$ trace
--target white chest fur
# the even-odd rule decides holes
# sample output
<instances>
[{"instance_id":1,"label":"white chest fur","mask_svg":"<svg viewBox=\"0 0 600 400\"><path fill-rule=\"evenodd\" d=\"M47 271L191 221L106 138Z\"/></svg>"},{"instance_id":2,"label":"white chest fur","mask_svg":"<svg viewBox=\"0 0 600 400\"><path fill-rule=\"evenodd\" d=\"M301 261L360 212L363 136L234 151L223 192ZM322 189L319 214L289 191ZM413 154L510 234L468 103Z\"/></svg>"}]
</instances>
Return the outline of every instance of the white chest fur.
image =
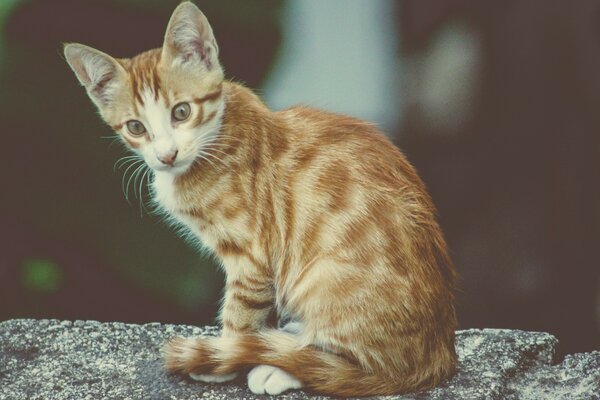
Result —
<instances>
[{"instance_id":1,"label":"white chest fur","mask_svg":"<svg viewBox=\"0 0 600 400\"><path fill-rule=\"evenodd\" d=\"M155 200L166 212L173 216L180 207L177 200L176 191L175 179L173 175L168 173L155 171L153 185Z\"/></svg>"},{"instance_id":2,"label":"white chest fur","mask_svg":"<svg viewBox=\"0 0 600 400\"><path fill-rule=\"evenodd\" d=\"M195 218L179 211L186 208L182 205L177 192L177 186L175 183L175 177L171 174L163 172L156 172L153 184L154 194L155 200L163 211L170 217L170 222L176 225L182 225L187 228L194 235L197 240L201 239L201 233L198 222Z\"/></svg>"},{"instance_id":3,"label":"white chest fur","mask_svg":"<svg viewBox=\"0 0 600 400\"><path fill-rule=\"evenodd\" d=\"M177 226L187 228L180 232L189 239L194 243L200 242L203 248L214 249L219 241L228 240L232 240L236 242L243 243L250 241L251 237L249 235L247 227L247 217L244 213L233 219L224 220L220 219L218 214L213 216L207 221L182 210L190 209L190 204L184 204L183 202L186 196L178 191L180 190L173 175L163 172L156 172L153 184L153 188L155 201L163 211L167 214L169 222ZM217 192L206 193L207 198L211 199Z\"/></svg>"}]
</instances>

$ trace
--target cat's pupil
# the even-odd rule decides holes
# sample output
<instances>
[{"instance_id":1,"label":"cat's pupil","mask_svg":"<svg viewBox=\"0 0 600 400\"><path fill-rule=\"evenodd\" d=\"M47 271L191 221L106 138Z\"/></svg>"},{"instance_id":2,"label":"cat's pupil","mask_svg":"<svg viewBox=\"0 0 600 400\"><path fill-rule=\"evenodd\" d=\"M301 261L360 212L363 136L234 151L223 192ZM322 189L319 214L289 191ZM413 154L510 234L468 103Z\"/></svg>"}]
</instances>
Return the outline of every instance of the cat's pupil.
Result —
<instances>
[{"instance_id":1,"label":"cat's pupil","mask_svg":"<svg viewBox=\"0 0 600 400\"><path fill-rule=\"evenodd\" d=\"M190 105L187 103L180 103L173 108L173 113L172 111L173 118L177 121L182 121L188 118L190 114L191 108L190 110Z\"/></svg>"}]
</instances>

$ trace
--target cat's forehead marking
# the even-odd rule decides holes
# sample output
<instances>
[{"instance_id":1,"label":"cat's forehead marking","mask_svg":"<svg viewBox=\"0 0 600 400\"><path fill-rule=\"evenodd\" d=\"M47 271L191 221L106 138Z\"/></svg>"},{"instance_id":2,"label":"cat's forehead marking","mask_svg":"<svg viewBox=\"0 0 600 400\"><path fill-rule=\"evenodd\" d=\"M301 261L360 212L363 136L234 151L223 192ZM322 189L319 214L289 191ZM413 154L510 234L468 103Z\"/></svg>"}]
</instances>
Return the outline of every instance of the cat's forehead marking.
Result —
<instances>
[{"instance_id":1,"label":"cat's forehead marking","mask_svg":"<svg viewBox=\"0 0 600 400\"><path fill-rule=\"evenodd\" d=\"M140 98L142 99L141 106L144 112L144 117L149 125L147 127L152 138L156 138L168 135L171 129L170 122L170 111L166 105L156 97L155 93L151 87L146 87L140 94Z\"/></svg>"},{"instance_id":2,"label":"cat's forehead marking","mask_svg":"<svg viewBox=\"0 0 600 400\"><path fill-rule=\"evenodd\" d=\"M136 102L143 106L147 98L145 92L150 91L154 100L158 100L160 96L167 98L158 69L161 54L160 49L155 49L143 53L131 59L127 67L129 73L131 86L132 95Z\"/></svg>"}]
</instances>

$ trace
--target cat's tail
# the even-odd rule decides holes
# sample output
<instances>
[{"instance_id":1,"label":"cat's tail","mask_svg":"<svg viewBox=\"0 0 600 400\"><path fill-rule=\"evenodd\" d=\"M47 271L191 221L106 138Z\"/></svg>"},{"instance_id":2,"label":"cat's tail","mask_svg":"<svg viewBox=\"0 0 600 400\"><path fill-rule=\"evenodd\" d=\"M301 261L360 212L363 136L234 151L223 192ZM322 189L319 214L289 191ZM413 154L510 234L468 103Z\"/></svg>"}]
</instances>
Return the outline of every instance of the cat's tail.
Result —
<instances>
[{"instance_id":1,"label":"cat's tail","mask_svg":"<svg viewBox=\"0 0 600 400\"><path fill-rule=\"evenodd\" d=\"M304 388L324 394L339 396L364 396L397 394L410 392L426 388L437 382L425 382L417 376L395 376L389 372L382 374L369 373L357 364L344 357L322 351L313 346L301 346L298 336L277 330L267 330L259 333L226 338L222 337L206 338L176 338L167 344L164 350L166 370L173 372L204 374L229 374L244 368L260 365L269 365L281 368L303 383Z\"/></svg>"}]
</instances>

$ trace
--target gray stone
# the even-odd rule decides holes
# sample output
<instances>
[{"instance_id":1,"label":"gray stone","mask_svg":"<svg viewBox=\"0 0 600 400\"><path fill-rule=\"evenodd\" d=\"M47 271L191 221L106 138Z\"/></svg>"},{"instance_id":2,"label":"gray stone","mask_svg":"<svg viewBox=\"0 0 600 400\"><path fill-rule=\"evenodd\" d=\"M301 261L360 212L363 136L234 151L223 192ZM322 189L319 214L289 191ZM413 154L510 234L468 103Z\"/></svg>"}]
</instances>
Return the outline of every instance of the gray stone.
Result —
<instances>
[{"instance_id":1,"label":"gray stone","mask_svg":"<svg viewBox=\"0 0 600 400\"><path fill-rule=\"evenodd\" d=\"M119 323L101 323L93 321L11 320L0 323L0 400L125 399L261 399L247 390L244 376L229 384L213 385L194 382L179 376L167 374L162 370L160 348L166 339L175 335L217 335L219 331L214 327L203 328L157 324L136 325ZM552 363L558 341L550 334L508 330L473 330L457 331L457 346L460 362L458 374L441 386L430 391L411 395L382 397L392 399L575 399L600 400L600 352L570 355L559 364ZM311 396L305 392L295 390L279 397L289 399L313 398L325 399L321 396Z\"/></svg>"}]
</instances>

